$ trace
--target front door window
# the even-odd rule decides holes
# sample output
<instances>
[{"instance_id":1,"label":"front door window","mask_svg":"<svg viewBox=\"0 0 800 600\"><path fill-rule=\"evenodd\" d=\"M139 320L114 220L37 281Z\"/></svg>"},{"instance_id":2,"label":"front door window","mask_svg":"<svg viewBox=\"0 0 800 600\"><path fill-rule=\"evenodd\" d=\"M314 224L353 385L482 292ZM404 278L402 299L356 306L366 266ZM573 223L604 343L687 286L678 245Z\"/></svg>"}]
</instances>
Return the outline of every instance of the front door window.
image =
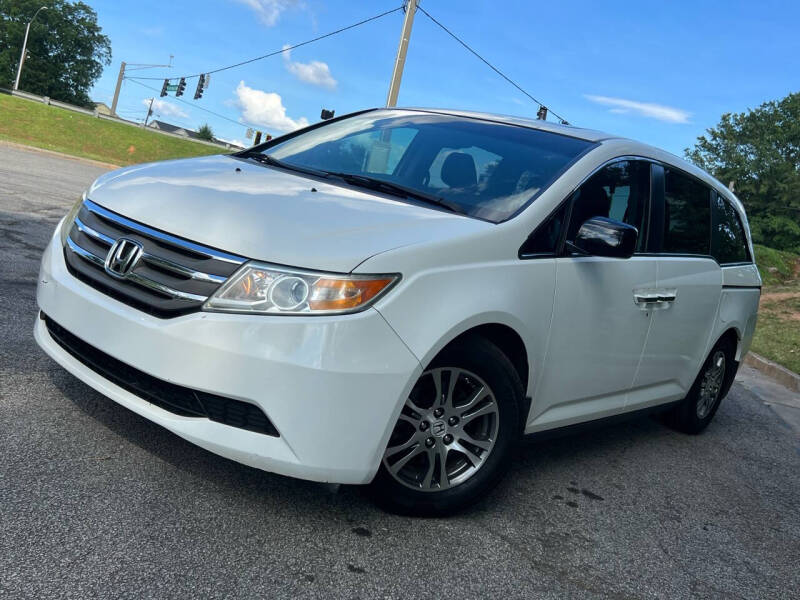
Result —
<instances>
[{"instance_id":1,"label":"front door window","mask_svg":"<svg viewBox=\"0 0 800 600\"><path fill-rule=\"evenodd\" d=\"M637 251L641 251L645 234L646 213L650 189L650 164L644 161L619 161L606 166L584 183L575 194L567 237L568 241L572 242L581 226L586 221L594 217L605 217L617 220L636 227L639 232Z\"/></svg>"}]
</instances>

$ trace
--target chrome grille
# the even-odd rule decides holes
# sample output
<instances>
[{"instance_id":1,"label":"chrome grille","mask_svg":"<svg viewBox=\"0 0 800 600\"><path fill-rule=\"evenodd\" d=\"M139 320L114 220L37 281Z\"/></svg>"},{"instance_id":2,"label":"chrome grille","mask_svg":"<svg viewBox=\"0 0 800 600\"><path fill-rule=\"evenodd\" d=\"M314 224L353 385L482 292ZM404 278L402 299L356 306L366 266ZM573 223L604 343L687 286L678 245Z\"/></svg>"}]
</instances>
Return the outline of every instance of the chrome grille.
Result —
<instances>
[{"instance_id":1,"label":"chrome grille","mask_svg":"<svg viewBox=\"0 0 800 600\"><path fill-rule=\"evenodd\" d=\"M186 240L133 221L104 208L89 200L85 200L70 230L64 250L67 264L72 274L93 287L121 301L154 315L165 318L198 310L203 303L246 259ZM120 238L132 241L142 247L141 255L129 271L121 275L108 270L107 260L109 251Z\"/></svg>"}]
</instances>

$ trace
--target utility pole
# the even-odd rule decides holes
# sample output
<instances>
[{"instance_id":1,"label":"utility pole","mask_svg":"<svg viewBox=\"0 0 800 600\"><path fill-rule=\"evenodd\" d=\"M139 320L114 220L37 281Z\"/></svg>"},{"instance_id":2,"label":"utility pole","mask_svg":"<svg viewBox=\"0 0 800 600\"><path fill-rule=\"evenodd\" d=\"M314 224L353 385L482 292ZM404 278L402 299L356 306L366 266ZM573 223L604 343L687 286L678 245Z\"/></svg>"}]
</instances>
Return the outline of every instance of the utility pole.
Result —
<instances>
[{"instance_id":1,"label":"utility pole","mask_svg":"<svg viewBox=\"0 0 800 600\"><path fill-rule=\"evenodd\" d=\"M386 106L388 108L396 106L408 47L418 0L407 0L404 7L405 13L398 50L388 93Z\"/></svg>"},{"instance_id":2,"label":"utility pole","mask_svg":"<svg viewBox=\"0 0 800 600\"><path fill-rule=\"evenodd\" d=\"M144 121L143 127L147 128L147 123L149 118L152 114L152 106L154 101L154 97L150 99L148 110L146 117Z\"/></svg>"},{"instance_id":3,"label":"utility pole","mask_svg":"<svg viewBox=\"0 0 800 600\"><path fill-rule=\"evenodd\" d=\"M126 67L126 62L122 61L121 65L111 107L111 114L116 116L116 110L120 93L122 82L123 81Z\"/></svg>"},{"instance_id":4,"label":"utility pole","mask_svg":"<svg viewBox=\"0 0 800 600\"><path fill-rule=\"evenodd\" d=\"M31 20L27 23L21 54L16 77L13 89L14 91L18 90L22 70L26 54L26 48L31 25L38 15L40 11L48 9L46 6L41 6L36 12Z\"/></svg>"}]
</instances>

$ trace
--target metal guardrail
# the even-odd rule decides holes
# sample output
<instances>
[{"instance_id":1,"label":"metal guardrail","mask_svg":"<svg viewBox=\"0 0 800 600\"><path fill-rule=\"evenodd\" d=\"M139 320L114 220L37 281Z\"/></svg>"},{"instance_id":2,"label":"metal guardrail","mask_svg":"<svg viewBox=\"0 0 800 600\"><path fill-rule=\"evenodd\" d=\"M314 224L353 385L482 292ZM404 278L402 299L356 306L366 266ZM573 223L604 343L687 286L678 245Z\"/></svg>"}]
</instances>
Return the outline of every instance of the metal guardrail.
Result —
<instances>
[{"instance_id":1,"label":"metal guardrail","mask_svg":"<svg viewBox=\"0 0 800 600\"><path fill-rule=\"evenodd\" d=\"M186 140L214 147L232 150L239 150L240 148L231 144L207 141L193 138L149 127L145 127L140 124L120 118L114 115L108 115L101 113L96 109L92 110L52 99L47 96L41 96L18 90L9 90L5 88L0 88L0 92L27 100L37 102L101 119L119 123L134 127L162 135L169 136L178 139Z\"/></svg>"}]
</instances>

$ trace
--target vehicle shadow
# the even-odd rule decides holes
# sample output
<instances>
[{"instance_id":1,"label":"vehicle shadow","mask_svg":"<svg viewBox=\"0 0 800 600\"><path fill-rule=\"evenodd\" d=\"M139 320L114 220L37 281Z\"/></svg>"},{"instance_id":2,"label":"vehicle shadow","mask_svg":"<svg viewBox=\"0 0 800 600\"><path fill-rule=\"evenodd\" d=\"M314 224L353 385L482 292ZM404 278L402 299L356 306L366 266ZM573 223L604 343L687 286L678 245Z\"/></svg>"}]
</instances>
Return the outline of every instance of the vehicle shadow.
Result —
<instances>
[{"instance_id":1,"label":"vehicle shadow","mask_svg":"<svg viewBox=\"0 0 800 600\"><path fill-rule=\"evenodd\" d=\"M291 505L301 512L325 510L342 510L352 503L368 505L368 502L343 486L337 494L333 486L286 477L247 466L214 454L183 439L157 424L114 402L59 367L48 370L48 376L53 385L79 410L127 442L196 479L215 484L216 489L240 502L245 498L254 503L267 503L277 500L282 504Z\"/></svg>"},{"instance_id":2,"label":"vehicle shadow","mask_svg":"<svg viewBox=\"0 0 800 600\"><path fill-rule=\"evenodd\" d=\"M365 486L334 486L285 477L240 464L202 449L107 398L62 369L48 369L48 375L53 385L78 409L121 438L194 478L210 483L239 502L244 499L258 505L278 504L288 506L298 513L319 512L344 515L352 514L362 518L364 514L379 510L372 504ZM626 449L669 430L652 418L639 417L620 423L601 424L578 432L569 432L556 436L525 438L519 447L510 466L511 475L485 498L458 516L469 519L494 510L517 495L519 491L536 485L538 474L574 470L574 466L585 457L609 456L624 453Z\"/></svg>"}]
</instances>

